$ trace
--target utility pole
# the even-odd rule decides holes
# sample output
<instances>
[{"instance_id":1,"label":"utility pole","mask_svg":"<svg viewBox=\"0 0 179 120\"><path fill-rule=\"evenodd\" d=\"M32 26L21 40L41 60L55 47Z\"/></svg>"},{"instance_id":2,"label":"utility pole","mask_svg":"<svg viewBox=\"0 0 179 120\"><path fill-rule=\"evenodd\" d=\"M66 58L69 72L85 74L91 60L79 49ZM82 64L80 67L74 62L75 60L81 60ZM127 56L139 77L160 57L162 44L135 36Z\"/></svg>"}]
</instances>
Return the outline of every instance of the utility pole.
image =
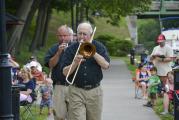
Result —
<instances>
[{"instance_id":1,"label":"utility pole","mask_svg":"<svg viewBox=\"0 0 179 120\"><path fill-rule=\"evenodd\" d=\"M179 120L179 66L176 66L174 69L174 120Z\"/></svg>"},{"instance_id":2,"label":"utility pole","mask_svg":"<svg viewBox=\"0 0 179 120\"><path fill-rule=\"evenodd\" d=\"M11 83L11 68L8 61L7 45L6 34L6 30L5 13L5 0L0 0L0 92L1 90L0 95L0 120L13 120L12 107L12 100Z\"/></svg>"}]
</instances>

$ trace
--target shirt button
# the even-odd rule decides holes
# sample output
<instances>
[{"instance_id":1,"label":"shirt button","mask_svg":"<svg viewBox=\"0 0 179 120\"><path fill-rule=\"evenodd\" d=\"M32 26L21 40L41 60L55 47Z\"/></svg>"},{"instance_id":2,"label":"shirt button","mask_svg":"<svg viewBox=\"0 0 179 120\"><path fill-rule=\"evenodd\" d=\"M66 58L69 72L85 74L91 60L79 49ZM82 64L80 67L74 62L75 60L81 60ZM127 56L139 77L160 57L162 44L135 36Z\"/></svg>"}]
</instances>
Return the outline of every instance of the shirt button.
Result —
<instances>
[{"instance_id":1,"label":"shirt button","mask_svg":"<svg viewBox=\"0 0 179 120\"><path fill-rule=\"evenodd\" d=\"M88 67L84 66L85 69Z\"/></svg>"},{"instance_id":2,"label":"shirt button","mask_svg":"<svg viewBox=\"0 0 179 120\"><path fill-rule=\"evenodd\" d=\"M86 73L82 74L85 76L88 74Z\"/></svg>"}]
</instances>

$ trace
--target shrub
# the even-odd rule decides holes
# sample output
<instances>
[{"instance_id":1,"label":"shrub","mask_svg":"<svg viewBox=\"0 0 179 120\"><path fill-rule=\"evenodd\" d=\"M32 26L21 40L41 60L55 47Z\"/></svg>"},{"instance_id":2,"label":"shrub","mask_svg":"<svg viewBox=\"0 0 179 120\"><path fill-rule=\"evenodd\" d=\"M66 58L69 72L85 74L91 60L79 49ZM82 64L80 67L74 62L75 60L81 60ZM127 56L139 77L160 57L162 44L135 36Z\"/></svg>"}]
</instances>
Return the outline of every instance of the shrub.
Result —
<instances>
[{"instance_id":1,"label":"shrub","mask_svg":"<svg viewBox=\"0 0 179 120\"><path fill-rule=\"evenodd\" d=\"M133 46L132 41L126 40L121 40L118 38L116 38L110 35L101 35L99 36L98 36L97 40L101 42L106 46L108 50L110 55L113 56L126 56L129 52L132 47L133 49Z\"/></svg>"}]
</instances>

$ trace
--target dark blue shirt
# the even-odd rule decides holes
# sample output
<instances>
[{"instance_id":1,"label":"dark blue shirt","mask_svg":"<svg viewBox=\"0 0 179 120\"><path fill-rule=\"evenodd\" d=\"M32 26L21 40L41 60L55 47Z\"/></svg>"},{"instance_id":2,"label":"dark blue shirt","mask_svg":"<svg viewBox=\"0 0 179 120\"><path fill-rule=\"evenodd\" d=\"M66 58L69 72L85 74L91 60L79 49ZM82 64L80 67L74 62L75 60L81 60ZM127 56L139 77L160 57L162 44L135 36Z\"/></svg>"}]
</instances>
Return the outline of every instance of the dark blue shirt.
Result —
<instances>
[{"instance_id":1,"label":"dark blue shirt","mask_svg":"<svg viewBox=\"0 0 179 120\"><path fill-rule=\"evenodd\" d=\"M27 91L29 89L33 90L32 91L32 93L30 94L33 99L34 99L36 95L35 94L35 86L36 88L35 80L32 79L30 80L26 83L25 83L22 81L21 81L18 83L25 86L26 87L22 87L21 90L22 91Z\"/></svg>"},{"instance_id":2,"label":"dark blue shirt","mask_svg":"<svg viewBox=\"0 0 179 120\"><path fill-rule=\"evenodd\" d=\"M52 68L52 76L51 77L53 81L53 84L57 84L55 83L59 82L62 84L65 84L65 77L62 72L62 69L60 69L60 65L62 61L62 57L64 53L63 51L59 57L58 63L57 63L55 67ZM49 67L49 62L51 58L55 55L58 50L59 46L58 42L57 44L54 44L48 51L45 56L45 66L48 67Z\"/></svg>"},{"instance_id":3,"label":"dark blue shirt","mask_svg":"<svg viewBox=\"0 0 179 120\"><path fill-rule=\"evenodd\" d=\"M82 62L78 71L75 79L74 84L81 86L90 85L94 85L100 83L103 77L101 66L97 63L95 59L93 57L88 59L87 59L83 62ZM79 45L79 43L75 43L73 44L67 48L62 59L62 68L71 64L75 55L76 52ZM92 43L96 48L96 52L102 56L104 57L107 62L110 62L110 58L109 58L107 50L104 45L97 41L93 40ZM72 79L75 72L73 74L69 76L69 79Z\"/></svg>"}]
</instances>

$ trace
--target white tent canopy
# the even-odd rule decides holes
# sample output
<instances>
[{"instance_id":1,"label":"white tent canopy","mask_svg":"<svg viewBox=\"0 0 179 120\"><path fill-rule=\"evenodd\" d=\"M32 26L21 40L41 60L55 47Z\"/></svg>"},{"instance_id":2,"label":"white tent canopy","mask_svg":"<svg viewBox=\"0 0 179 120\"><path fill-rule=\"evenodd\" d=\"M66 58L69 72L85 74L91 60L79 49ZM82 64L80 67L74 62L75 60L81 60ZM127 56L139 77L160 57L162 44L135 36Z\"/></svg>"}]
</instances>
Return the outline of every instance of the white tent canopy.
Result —
<instances>
[{"instance_id":1,"label":"white tent canopy","mask_svg":"<svg viewBox=\"0 0 179 120\"><path fill-rule=\"evenodd\" d=\"M166 39L166 44L167 44L172 47L173 50L175 50L179 51L179 29L168 29L170 30L162 31L163 36L164 35Z\"/></svg>"}]
</instances>

